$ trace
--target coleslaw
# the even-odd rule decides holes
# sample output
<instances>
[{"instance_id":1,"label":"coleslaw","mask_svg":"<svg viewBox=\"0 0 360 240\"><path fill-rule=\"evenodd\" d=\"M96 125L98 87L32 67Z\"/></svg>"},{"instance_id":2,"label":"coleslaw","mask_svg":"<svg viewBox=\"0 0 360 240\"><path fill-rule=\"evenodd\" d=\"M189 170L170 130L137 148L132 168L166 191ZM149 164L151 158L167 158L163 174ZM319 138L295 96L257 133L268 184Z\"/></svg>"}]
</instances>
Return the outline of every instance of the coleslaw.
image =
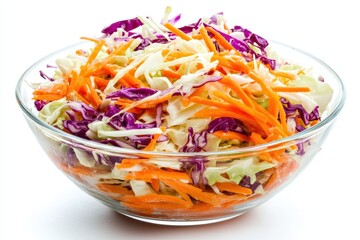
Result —
<instances>
[{"instance_id":1,"label":"coleslaw","mask_svg":"<svg viewBox=\"0 0 360 240\"><path fill-rule=\"evenodd\" d=\"M56 66L47 66L54 73L46 75L45 70L39 71L43 81L34 85L33 99L39 117L42 121L68 133L91 141L123 148L153 152L195 153L191 159L166 160L146 158L143 154L141 158L115 158L90 152L85 149L70 147L64 144L60 148L64 155L64 161L59 165L72 177L79 178L88 185L136 212L145 213L157 211L164 213L177 209L196 211L227 207L252 199L258 195L266 193L298 167L298 157L306 153L306 142L229 161L212 161L196 153L234 150L264 144L291 136L318 123L332 97L332 89L321 76L314 76L311 69L284 59L271 49L271 43L249 30L237 25L229 27L222 12L181 27L176 27L181 19L181 14L170 19L171 11L167 8L165 15L159 23L150 17L139 16L114 23L102 30L103 36L99 38L81 38L93 43L93 47L79 50L56 60Z\"/></svg>"}]
</instances>

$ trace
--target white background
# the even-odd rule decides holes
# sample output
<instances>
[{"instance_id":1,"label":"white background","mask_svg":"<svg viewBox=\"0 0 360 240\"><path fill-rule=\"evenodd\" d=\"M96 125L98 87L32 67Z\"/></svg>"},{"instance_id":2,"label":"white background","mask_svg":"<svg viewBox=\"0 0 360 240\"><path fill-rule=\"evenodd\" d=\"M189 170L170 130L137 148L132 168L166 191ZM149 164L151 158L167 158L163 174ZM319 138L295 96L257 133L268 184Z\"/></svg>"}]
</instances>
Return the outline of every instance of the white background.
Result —
<instances>
[{"instance_id":1,"label":"white background","mask_svg":"<svg viewBox=\"0 0 360 240\"><path fill-rule=\"evenodd\" d=\"M359 150L359 125L360 64L359 14L353 0L331 1L302 0L298 1L239 1L198 1L111 1L67 0L57 1L35 0L30 1L0 0L1 31L0 36L0 89L1 93L0 142L0 239L25 239L29 240L56 239L172 239L346 239L358 239L360 207L359 188L360 157ZM192 227L172 227L153 225L129 219L114 212L81 191L56 169L43 153L28 127L16 103L14 92L16 82L24 71L35 61L53 51L78 41L81 36L98 37L102 28L115 21L140 15L152 16L160 20L166 4L172 5L175 13L183 13L183 23L195 22L198 18L223 11L230 22L244 26L264 37L292 45L311 53L328 63L342 78L347 88L347 99L345 107L322 150L304 172L288 187L268 202L238 218L221 223Z\"/></svg>"}]
</instances>

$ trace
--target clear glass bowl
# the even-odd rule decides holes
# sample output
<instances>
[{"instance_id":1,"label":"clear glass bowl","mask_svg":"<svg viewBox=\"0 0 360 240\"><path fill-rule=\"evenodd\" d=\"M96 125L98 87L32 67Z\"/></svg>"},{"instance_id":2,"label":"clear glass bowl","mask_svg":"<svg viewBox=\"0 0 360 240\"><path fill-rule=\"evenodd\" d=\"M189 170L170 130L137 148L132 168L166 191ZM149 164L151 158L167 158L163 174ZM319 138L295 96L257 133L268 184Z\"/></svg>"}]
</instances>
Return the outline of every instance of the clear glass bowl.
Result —
<instances>
[{"instance_id":1,"label":"clear glass bowl","mask_svg":"<svg viewBox=\"0 0 360 240\"><path fill-rule=\"evenodd\" d=\"M310 128L290 137L264 144L231 151L195 153L167 153L137 151L98 143L80 138L69 134L47 124L39 119L32 98L32 89L29 84L39 80L39 70L43 70L47 64L54 65L56 59L76 50L84 44L76 44L48 55L31 66L21 77L16 88L16 95L18 103L29 125L41 146L53 163L82 190L116 211L132 218L147 222L169 225L193 225L204 224L222 221L238 216L268 200L292 181L308 164L314 157L319 150L323 142L327 138L330 128L344 105L345 95L343 83L334 71L322 61L302 51L279 43L271 42L273 48L279 55L305 66L312 66L315 74L321 74L334 90L333 97L326 112L322 115L322 121ZM129 162L144 159L160 161L171 163L178 162L192 162L196 161L206 168L220 166L224 163L236 163L252 156L265 157L263 156L281 153L284 161L276 166L261 173L269 175L268 181L259 183L264 191L248 196L245 200L243 195L237 194L223 194L218 198L203 199L190 187L187 193L191 202L184 206L183 201L177 205L172 205L166 202L166 198L158 202L147 201L143 199L139 201L132 197L131 188L117 187L118 180L111 175L111 171L115 163L120 162L125 158ZM92 168L79 165L75 152L93 157L95 164ZM300 143L304 147L305 153L301 156L294 151L287 151Z\"/></svg>"}]
</instances>

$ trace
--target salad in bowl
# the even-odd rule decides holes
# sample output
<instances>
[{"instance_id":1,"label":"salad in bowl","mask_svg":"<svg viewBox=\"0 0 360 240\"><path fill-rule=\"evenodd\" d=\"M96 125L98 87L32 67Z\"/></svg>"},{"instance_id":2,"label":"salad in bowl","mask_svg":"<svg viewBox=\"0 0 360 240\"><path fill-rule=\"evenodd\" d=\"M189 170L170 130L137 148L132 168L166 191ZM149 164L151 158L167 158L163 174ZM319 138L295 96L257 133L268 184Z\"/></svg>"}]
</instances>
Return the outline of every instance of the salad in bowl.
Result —
<instances>
[{"instance_id":1,"label":"salad in bowl","mask_svg":"<svg viewBox=\"0 0 360 240\"><path fill-rule=\"evenodd\" d=\"M54 53L37 62L24 73L16 89L17 98L26 118L42 147L56 166L86 192L122 214L141 220L160 224L181 225L202 224L221 221L237 216L269 199L292 180L316 154L343 105L345 96L341 81L333 70L320 60L306 53L282 44L270 41L239 25L229 26L223 13L200 19L192 23L180 26L181 14L172 16L168 7L161 21L141 16L116 22L103 29L100 38L82 37L83 42Z\"/></svg>"}]
</instances>

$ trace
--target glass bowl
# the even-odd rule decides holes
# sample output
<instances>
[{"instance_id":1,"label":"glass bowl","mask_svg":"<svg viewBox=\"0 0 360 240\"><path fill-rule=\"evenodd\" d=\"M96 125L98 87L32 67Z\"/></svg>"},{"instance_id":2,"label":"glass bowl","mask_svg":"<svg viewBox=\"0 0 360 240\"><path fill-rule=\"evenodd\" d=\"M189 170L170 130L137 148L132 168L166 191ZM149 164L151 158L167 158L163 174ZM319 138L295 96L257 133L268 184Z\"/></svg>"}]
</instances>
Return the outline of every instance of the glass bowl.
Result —
<instances>
[{"instance_id":1,"label":"glass bowl","mask_svg":"<svg viewBox=\"0 0 360 240\"><path fill-rule=\"evenodd\" d=\"M42 148L55 165L61 171L86 193L118 212L132 218L147 222L168 225L193 225L213 223L226 220L238 216L268 200L295 179L314 157L327 137L330 129L342 108L344 104L345 96L343 83L334 71L322 61L300 50L275 42L271 42L272 47L279 55L305 66L312 66L315 74L319 73L334 90L332 99L322 117L322 121L308 129L286 138L268 143L244 148L238 150L194 153L179 153L149 152L122 148L99 143L74 136L49 125L39 119L32 98L32 89L29 84L39 80L39 70L43 70L47 64L54 65L56 59L83 47L83 43L76 44L48 55L31 66L21 77L16 88L16 95L17 101L29 125ZM221 187L226 190L220 192L221 188L217 188L218 194L214 194L214 188L210 194L206 180L197 185L175 180L180 176L199 174L224 166L240 166L244 164L251 164L251 159L257 158L261 159L274 154L279 156L283 161L257 174L259 178L267 180L259 182L255 179L250 179L246 175L242 176L238 193L226 191L227 185ZM147 179L147 184L143 187L158 191L162 190L166 192L155 199L150 196L137 196L132 189L137 182L130 184L124 180L119 180L124 171L117 171L121 162L121 168L128 174L135 174L139 166L146 168L155 168L160 161L162 168L153 170L166 177L164 181L159 182L156 174L143 177ZM166 168L166 164L179 166L179 170L174 174ZM83 157L92 160L86 164L79 164ZM304 149L303 153L291 150L300 146ZM175 188L179 191L175 194L167 195L166 191L174 191ZM245 188L251 192L242 192ZM167 187L171 186L172 190Z\"/></svg>"}]
</instances>

